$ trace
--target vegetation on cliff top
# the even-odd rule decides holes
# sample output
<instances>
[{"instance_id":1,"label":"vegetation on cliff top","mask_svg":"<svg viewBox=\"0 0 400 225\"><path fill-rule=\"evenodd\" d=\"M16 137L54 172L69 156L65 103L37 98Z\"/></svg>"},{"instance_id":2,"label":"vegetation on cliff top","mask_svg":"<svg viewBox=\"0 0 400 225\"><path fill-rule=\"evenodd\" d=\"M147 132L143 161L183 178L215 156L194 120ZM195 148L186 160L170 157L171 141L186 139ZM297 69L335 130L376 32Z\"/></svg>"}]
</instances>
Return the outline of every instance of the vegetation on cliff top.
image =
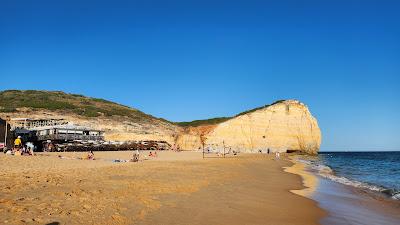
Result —
<instances>
[{"instance_id":1,"label":"vegetation on cliff top","mask_svg":"<svg viewBox=\"0 0 400 225\"><path fill-rule=\"evenodd\" d=\"M258 110L263 109L268 107L282 102L286 100L278 100L271 104L251 109L240 113L232 117L218 117L209 119L201 120L196 120L188 122L176 122L176 124L180 126L187 127L191 126L194 127L206 125L213 125L218 124L239 116L254 112Z\"/></svg>"},{"instance_id":2,"label":"vegetation on cliff top","mask_svg":"<svg viewBox=\"0 0 400 225\"><path fill-rule=\"evenodd\" d=\"M176 122L174 123L161 118L156 118L150 115L144 113L136 109L106 100L97 98L92 98L77 94L68 94L60 91L14 90L0 91L0 112L17 112L17 108L29 108L32 110L45 109L45 110L70 112L85 117L95 117L104 116L108 117L117 116L127 117L131 122L143 122L155 119L165 122L175 124L179 126L186 127L190 126L194 127L206 125L213 125L221 123L233 118L253 112L270 106L285 101L283 100L279 100L269 105L266 105L242 112L232 117L219 117L202 120L196 120L188 122Z\"/></svg>"},{"instance_id":3,"label":"vegetation on cliff top","mask_svg":"<svg viewBox=\"0 0 400 225\"><path fill-rule=\"evenodd\" d=\"M175 124L179 125L180 126L187 127L191 126L194 127L206 125L213 125L221 123L226 121L232 118L233 117L218 117L209 119L201 120L196 120L188 122L176 122Z\"/></svg>"},{"instance_id":4,"label":"vegetation on cliff top","mask_svg":"<svg viewBox=\"0 0 400 225\"><path fill-rule=\"evenodd\" d=\"M280 100L276 101L271 104L266 105L259 107L254 108L240 113L234 116L235 117L236 117L250 113L254 112L258 110L263 109L276 104L286 101L284 100Z\"/></svg>"},{"instance_id":5,"label":"vegetation on cliff top","mask_svg":"<svg viewBox=\"0 0 400 225\"><path fill-rule=\"evenodd\" d=\"M16 112L18 108L29 108L33 110L43 109L53 111L60 110L72 113L86 117L95 117L104 116L108 117L115 116L123 116L134 122L142 122L157 119L138 110L106 100L102 99L86 97L82 95L70 94L58 91L44 91L28 90L24 91L18 90L9 90L0 92L0 112Z\"/></svg>"}]
</instances>

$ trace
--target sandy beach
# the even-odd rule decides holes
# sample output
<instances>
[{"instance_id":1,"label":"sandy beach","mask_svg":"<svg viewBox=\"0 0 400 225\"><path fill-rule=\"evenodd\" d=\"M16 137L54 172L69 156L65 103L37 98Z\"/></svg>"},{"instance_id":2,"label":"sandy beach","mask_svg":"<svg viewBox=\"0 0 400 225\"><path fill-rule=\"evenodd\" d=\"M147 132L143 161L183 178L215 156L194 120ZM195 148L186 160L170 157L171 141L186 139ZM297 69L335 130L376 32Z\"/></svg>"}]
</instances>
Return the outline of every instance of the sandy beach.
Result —
<instances>
[{"instance_id":1,"label":"sandy beach","mask_svg":"<svg viewBox=\"0 0 400 225\"><path fill-rule=\"evenodd\" d=\"M278 162L270 155L243 155L236 157L203 159L200 152L159 152L158 158L153 158L135 163L115 163L113 159L129 159L133 152L96 152L94 161L72 159L81 156L85 153L61 153L64 159L58 157L59 153L41 153L34 157L19 157L0 155L0 162L2 182L0 184L0 215L2 224L45 224L55 222L62 224L317 224L326 214L315 202L307 198L295 194L290 191L304 189L300 176L284 172L284 168L293 165L285 155Z\"/></svg>"}]
</instances>

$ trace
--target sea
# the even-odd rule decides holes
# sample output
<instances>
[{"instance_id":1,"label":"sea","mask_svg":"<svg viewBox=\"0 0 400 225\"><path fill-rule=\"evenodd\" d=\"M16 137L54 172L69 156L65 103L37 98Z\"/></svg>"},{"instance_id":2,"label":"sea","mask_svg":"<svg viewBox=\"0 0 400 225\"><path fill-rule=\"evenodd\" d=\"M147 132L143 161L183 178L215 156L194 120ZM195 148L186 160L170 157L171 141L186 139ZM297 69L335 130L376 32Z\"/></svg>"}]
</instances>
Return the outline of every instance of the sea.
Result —
<instances>
[{"instance_id":1,"label":"sea","mask_svg":"<svg viewBox=\"0 0 400 225\"><path fill-rule=\"evenodd\" d=\"M400 225L400 151L395 152L322 152L315 156L302 156L296 159L308 165L307 170L321 178L318 181L318 185L311 198L317 202L319 206L328 212L328 216L322 219L320 223L324 225L336 224L343 225L358 225L362 224L369 225Z\"/></svg>"},{"instance_id":2,"label":"sea","mask_svg":"<svg viewBox=\"0 0 400 225\"><path fill-rule=\"evenodd\" d=\"M310 168L319 175L332 181L353 187L380 193L394 200L400 200L400 151L394 151L390 152L386 151L387 152L320 152L317 157L308 157L301 159L304 163L309 164Z\"/></svg>"}]
</instances>

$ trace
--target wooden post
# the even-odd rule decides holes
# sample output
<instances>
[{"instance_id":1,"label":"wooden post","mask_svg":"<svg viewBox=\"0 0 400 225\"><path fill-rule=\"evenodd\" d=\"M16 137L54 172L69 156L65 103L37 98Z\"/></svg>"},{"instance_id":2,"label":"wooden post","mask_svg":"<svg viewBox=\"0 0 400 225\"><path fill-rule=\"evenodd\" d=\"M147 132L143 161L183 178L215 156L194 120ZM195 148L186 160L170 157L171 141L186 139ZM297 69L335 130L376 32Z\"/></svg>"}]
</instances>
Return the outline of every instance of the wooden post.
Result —
<instances>
[{"instance_id":1,"label":"wooden post","mask_svg":"<svg viewBox=\"0 0 400 225\"><path fill-rule=\"evenodd\" d=\"M205 147L205 139L203 134L200 135L200 139L202 146L202 150L203 160L205 157L205 151L204 153Z\"/></svg>"},{"instance_id":2,"label":"wooden post","mask_svg":"<svg viewBox=\"0 0 400 225\"><path fill-rule=\"evenodd\" d=\"M5 131L4 144L4 148L7 149L7 143L8 129L8 120L11 118L8 116L6 116L5 125Z\"/></svg>"},{"instance_id":3,"label":"wooden post","mask_svg":"<svg viewBox=\"0 0 400 225\"><path fill-rule=\"evenodd\" d=\"M8 147L7 146L7 127L8 127L7 123L7 119L6 118L5 125L5 131L4 144L4 148Z\"/></svg>"},{"instance_id":4,"label":"wooden post","mask_svg":"<svg viewBox=\"0 0 400 225\"><path fill-rule=\"evenodd\" d=\"M225 159L225 145L223 140L223 156Z\"/></svg>"}]
</instances>

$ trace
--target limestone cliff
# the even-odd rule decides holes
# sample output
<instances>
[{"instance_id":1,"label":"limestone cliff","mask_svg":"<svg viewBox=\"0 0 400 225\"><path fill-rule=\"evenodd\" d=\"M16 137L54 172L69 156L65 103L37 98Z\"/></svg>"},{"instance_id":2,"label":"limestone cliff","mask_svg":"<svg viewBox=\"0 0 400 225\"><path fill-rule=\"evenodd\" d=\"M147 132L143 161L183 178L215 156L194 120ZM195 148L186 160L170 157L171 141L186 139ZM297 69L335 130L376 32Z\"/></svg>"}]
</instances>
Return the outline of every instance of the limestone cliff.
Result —
<instances>
[{"instance_id":1,"label":"limestone cliff","mask_svg":"<svg viewBox=\"0 0 400 225\"><path fill-rule=\"evenodd\" d=\"M185 123L173 123L144 113L136 109L125 106L105 100L60 92L38 91L25 91L11 90L0 92L0 117L41 119L50 118L67 120L75 124L86 126L105 131L105 139L119 141L142 140L161 140L166 141L172 145L179 145L182 150L197 150L206 147L215 150L225 148L243 152L254 152L271 150L283 152L287 150L298 150L312 154L318 151L321 141L321 133L316 120L311 114L306 106L301 102L294 100L279 101L271 105L244 112L232 118L223 117L206 120L201 120Z\"/></svg>"},{"instance_id":2,"label":"limestone cliff","mask_svg":"<svg viewBox=\"0 0 400 225\"><path fill-rule=\"evenodd\" d=\"M319 149L321 141L321 133L316 120L311 114L308 109L303 103L293 100L286 100L258 110L235 117L227 121L217 125L210 131L205 134L200 132L196 136L193 131L182 135L179 143L182 149L198 149L202 143L207 147L214 149L222 149L224 146L233 150L244 152L258 152L259 150L266 151L269 149L273 152L277 151L284 152L287 150L299 150L311 154L315 154ZM204 142L201 141L201 136Z\"/></svg>"}]
</instances>

